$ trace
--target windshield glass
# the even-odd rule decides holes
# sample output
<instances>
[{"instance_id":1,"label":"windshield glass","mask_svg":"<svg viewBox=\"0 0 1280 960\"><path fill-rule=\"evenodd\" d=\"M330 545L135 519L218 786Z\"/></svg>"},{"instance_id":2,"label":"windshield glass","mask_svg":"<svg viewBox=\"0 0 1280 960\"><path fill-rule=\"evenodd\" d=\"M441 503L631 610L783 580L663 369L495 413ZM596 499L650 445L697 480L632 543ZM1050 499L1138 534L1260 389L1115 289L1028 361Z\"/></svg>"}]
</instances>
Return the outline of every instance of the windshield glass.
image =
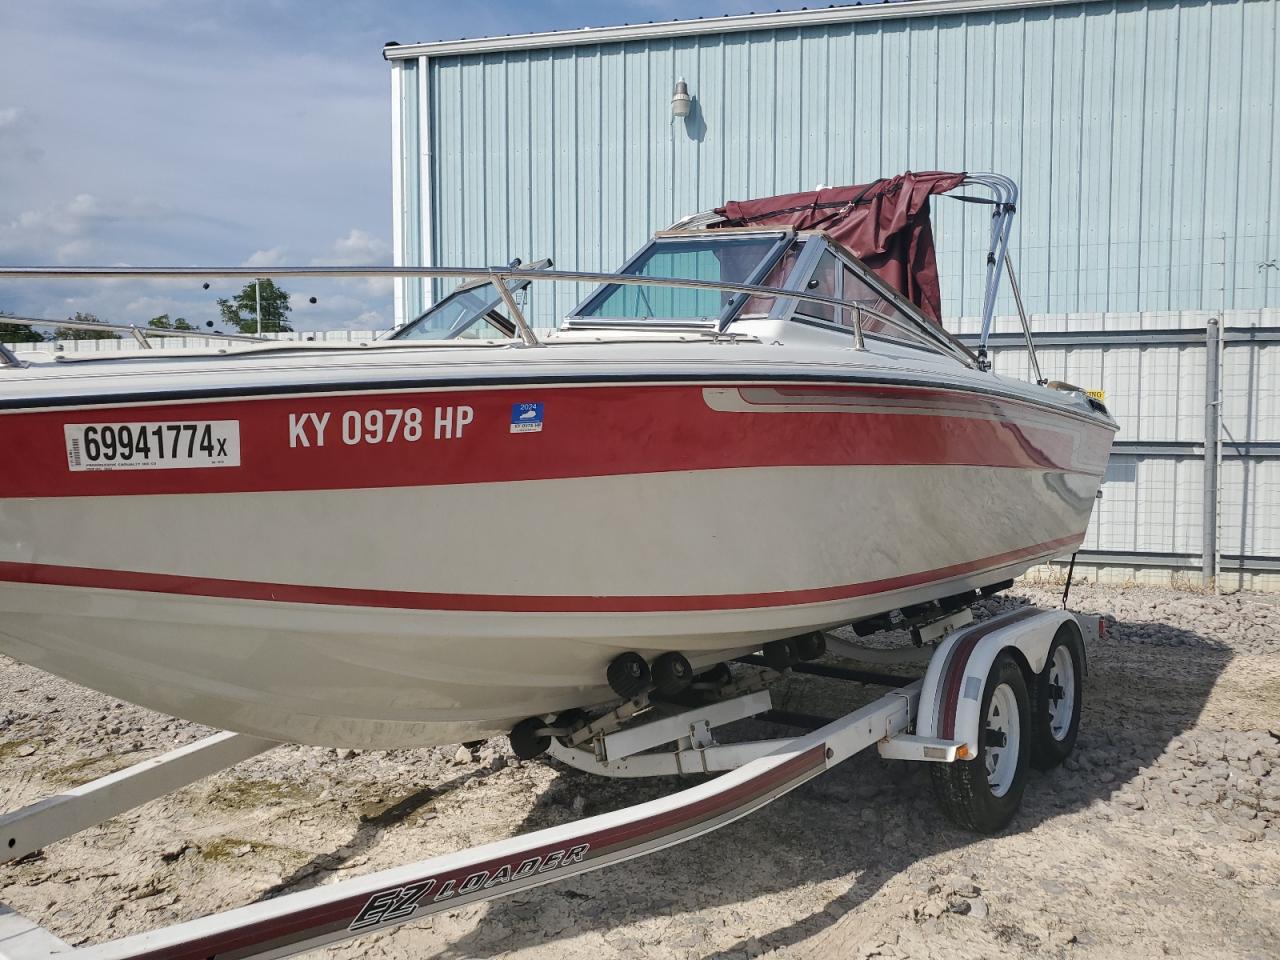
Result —
<instances>
[{"instance_id":1,"label":"windshield glass","mask_svg":"<svg viewBox=\"0 0 1280 960\"><path fill-rule=\"evenodd\" d=\"M741 283L748 283L777 242L777 236L757 236L689 240L679 239L657 239L621 272L629 275ZM577 315L584 318L700 322L715 322L735 296L732 292L702 289L610 284L603 287L592 296Z\"/></svg>"},{"instance_id":2,"label":"windshield glass","mask_svg":"<svg viewBox=\"0 0 1280 960\"><path fill-rule=\"evenodd\" d=\"M899 323L888 322L872 314L861 314L861 322L864 333L920 343L930 343L927 339L916 332L916 323L899 309L892 300L873 286L852 267L840 264L835 279L839 284L839 289L835 296L852 301L865 308ZM840 315L835 321L847 326L855 323L851 311L839 311ZM821 319L830 319L825 315Z\"/></svg>"},{"instance_id":3,"label":"windshield glass","mask_svg":"<svg viewBox=\"0 0 1280 960\"><path fill-rule=\"evenodd\" d=\"M446 297L396 333L393 338L398 339L505 338L512 335L513 329L501 308L502 298L491 282L457 291ZM508 329L503 329L496 320L508 322Z\"/></svg>"}]
</instances>

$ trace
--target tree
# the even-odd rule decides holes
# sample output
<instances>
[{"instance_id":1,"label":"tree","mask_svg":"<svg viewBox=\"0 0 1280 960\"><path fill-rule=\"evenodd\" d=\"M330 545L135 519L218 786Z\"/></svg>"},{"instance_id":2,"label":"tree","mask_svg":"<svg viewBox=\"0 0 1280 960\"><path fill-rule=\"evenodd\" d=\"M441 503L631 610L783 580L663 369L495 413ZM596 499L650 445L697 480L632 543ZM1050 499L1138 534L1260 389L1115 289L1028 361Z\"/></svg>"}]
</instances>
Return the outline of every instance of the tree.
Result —
<instances>
[{"instance_id":1,"label":"tree","mask_svg":"<svg viewBox=\"0 0 1280 960\"><path fill-rule=\"evenodd\" d=\"M197 328L181 317L171 320L168 314L162 314L151 319L147 324L151 327L159 329L183 331L195 331Z\"/></svg>"},{"instance_id":2,"label":"tree","mask_svg":"<svg viewBox=\"0 0 1280 960\"><path fill-rule=\"evenodd\" d=\"M0 343L36 343L45 341L45 336L34 328L17 324L8 324L0 322ZM0 310L0 321L4 318L4 312Z\"/></svg>"},{"instance_id":3,"label":"tree","mask_svg":"<svg viewBox=\"0 0 1280 960\"><path fill-rule=\"evenodd\" d=\"M58 327L55 333L55 339L76 340L120 339L120 335L112 330L97 330L68 327ZM103 323L96 315L77 311L68 321L79 323Z\"/></svg>"},{"instance_id":4,"label":"tree","mask_svg":"<svg viewBox=\"0 0 1280 960\"><path fill-rule=\"evenodd\" d=\"M255 288L260 286L261 300L261 333L293 332L286 315L290 311L289 294L268 278L245 285L242 291L230 299L221 299L217 301L224 322L236 328L242 333L253 334L258 332L257 297Z\"/></svg>"}]
</instances>

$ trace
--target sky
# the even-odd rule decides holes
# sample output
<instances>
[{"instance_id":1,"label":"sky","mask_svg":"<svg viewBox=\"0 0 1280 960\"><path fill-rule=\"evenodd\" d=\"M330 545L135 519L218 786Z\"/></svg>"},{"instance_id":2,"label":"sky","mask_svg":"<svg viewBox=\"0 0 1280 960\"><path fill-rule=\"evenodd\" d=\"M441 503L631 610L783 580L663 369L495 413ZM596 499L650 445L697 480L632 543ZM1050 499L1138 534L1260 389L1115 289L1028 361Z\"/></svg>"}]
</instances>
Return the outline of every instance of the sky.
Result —
<instances>
[{"instance_id":1,"label":"sky","mask_svg":"<svg viewBox=\"0 0 1280 960\"><path fill-rule=\"evenodd\" d=\"M748 12L763 0L640 0L587 6L570 0L473 3L370 0L0 0L0 265L256 266L391 263L389 66L380 55L385 41L412 42ZM109 322L142 323L164 312L200 324L217 317L216 297L234 294L238 284L220 280L208 291L189 281L0 281L0 312L60 319L82 310ZM392 323L390 284L386 281L297 280L284 285L293 295L295 330L386 328Z\"/></svg>"}]
</instances>

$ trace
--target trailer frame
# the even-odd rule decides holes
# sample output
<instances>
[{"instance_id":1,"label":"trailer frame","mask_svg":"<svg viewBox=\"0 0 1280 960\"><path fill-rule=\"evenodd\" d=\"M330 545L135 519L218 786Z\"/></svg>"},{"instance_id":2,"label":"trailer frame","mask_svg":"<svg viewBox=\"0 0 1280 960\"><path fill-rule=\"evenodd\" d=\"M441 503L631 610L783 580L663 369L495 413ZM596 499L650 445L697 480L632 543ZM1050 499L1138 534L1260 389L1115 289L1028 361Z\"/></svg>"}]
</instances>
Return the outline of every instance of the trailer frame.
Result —
<instances>
[{"instance_id":1,"label":"trailer frame","mask_svg":"<svg viewBox=\"0 0 1280 960\"><path fill-rule=\"evenodd\" d=\"M1084 640L1098 637L1099 619L1029 606L966 626L932 631L937 642L924 677L895 687L874 701L796 737L725 744L716 741L713 728L751 716L769 716L773 706L767 689L747 691L717 703L663 714L635 726L606 724L588 738L556 738L550 753L576 768L609 777L720 773L716 777L659 798L565 824L260 902L96 945L73 948L39 924L0 904L0 960L161 960L197 960L284 957L423 918L443 910L501 897L655 852L708 833L745 816L874 745L882 757L935 763L978 762L983 685L996 656L1011 650L1033 677L1046 668L1046 654L1064 629ZM276 743L236 733L219 733L0 817L0 861L10 861L271 748ZM883 685L897 678L814 665L807 671ZM845 655L858 653L847 641L834 645ZM631 713L653 713L637 702Z\"/></svg>"}]
</instances>

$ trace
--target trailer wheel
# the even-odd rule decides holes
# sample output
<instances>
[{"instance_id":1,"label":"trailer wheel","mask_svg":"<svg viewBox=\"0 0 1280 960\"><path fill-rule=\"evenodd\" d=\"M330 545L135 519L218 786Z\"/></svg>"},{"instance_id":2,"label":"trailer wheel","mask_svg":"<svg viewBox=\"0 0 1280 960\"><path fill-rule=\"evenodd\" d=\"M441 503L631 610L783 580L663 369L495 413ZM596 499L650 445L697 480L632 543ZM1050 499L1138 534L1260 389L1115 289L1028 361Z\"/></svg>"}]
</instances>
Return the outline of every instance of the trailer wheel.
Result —
<instances>
[{"instance_id":1,"label":"trailer wheel","mask_svg":"<svg viewBox=\"0 0 1280 960\"><path fill-rule=\"evenodd\" d=\"M824 635L819 630L790 639L790 643L797 658L802 661L809 661L819 659L826 651L826 641Z\"/></svg>"},{"instance_id":2,"label":"trailer wheel","mask_svg":"<svg viewBox=\"0 0 1280 960\"><path fill-rule=\"evenodd\" d=\"M1030 688L1031 708L1033 723L1031 764L1040 770L1048 770L1060 764L1072 752L1077 738L1082 708L1083 660L1079 635L1069 622L1059 629L1049 650L1044 669L1033 680Z\"/></svg>"},{"instance_id":3,"label":"trailer wheel","mask_svg":"<svg viewBox=\"0 0 1280 960\"><path fill-rule=\"evenodd\" d=\"M1024 676L1017 662L1005 651L995 659L985 683L981 705L978 750L975 759L944 764L930 764L936 796L945 815L963 829L984 833L995 833L1009 823L1019 806L1027 781L1031 722L1030 703Z\"/></svg>"},{"instance_id":4,"label":"trailer wheel","mask_svg":"<svg viewBox=\"0 0 1280 960\"><path fill-rule=\"evenodd\" d=\"M767 642L762 648L762 655L766 665L772 669L780 671L785 670L793 664L797 658L791 643L787 638Z\"/></svg>"},{"instance_id":5,"label":"trailer wheel","mask_svg":"<svg viewBox=\"0 0 1280 960\"><path fill-rule=\"evenodd\" d=\"M733 678L732 672L727 663L720 662L694 678L694 683L709 688L717 689L731 682Z\"/></svg>"},{"instance_id":6,"label":"trailer wheel","mask_svg":"<svg viewBox=\"0 0 1280 960\"><path fill-rule=\"evenodd\" d=\"M637 652L627 652L619 655L612 660L607 669L607 681L611 689L619 696L625 699L631 699L641 694L649 687L651 680L651 673L649 665Z\"/></svg>"}]
</instances>

